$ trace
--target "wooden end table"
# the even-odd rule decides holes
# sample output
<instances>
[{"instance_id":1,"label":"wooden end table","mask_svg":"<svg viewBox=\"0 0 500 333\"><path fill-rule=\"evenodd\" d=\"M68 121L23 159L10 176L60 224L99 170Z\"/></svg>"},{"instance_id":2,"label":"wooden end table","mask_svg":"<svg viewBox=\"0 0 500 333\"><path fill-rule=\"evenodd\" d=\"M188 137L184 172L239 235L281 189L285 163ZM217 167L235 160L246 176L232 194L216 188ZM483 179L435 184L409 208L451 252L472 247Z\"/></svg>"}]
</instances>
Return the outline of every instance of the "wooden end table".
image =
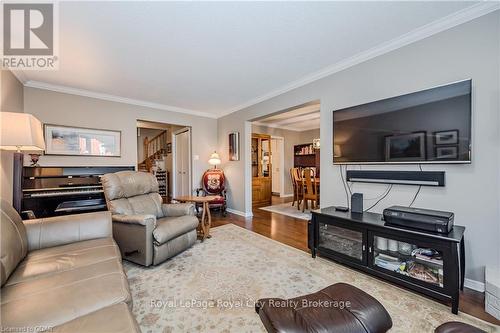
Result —
<instances>
[{"instance_id":1,"label":"wooden end table","mask_svg":"<svg viewBox=\"0 0 500 333\"><path fill-rule=\"evenodd\" d=\"M202 204L203 210L200 223L200 233L201 241L203 241L207 238L210 238L211 217L209 205L209 202L216 200L221 198L218 196L180 196L174 198L174 200L185 203L186 202L198 203Z\"/></svg>"}]
</instances>

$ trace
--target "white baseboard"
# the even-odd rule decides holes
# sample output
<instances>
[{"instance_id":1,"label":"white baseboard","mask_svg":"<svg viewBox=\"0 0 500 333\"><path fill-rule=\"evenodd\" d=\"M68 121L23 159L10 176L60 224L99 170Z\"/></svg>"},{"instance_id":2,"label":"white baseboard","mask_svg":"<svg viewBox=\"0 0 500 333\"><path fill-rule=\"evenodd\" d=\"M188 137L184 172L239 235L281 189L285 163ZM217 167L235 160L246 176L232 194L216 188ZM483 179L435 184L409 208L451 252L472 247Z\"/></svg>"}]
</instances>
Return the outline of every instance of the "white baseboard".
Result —
<instances>
[{"instance_id":1,"label":"white baseboard","mask_svg":"<svg viewBox=\"0 0 500 333\"><path fill-rule=\"evenodd\" d=\"M485 290L485 284L482 282L477 281L469 279L466 278L464 281L464 287L480 292L484 292Z\"/></svg>"},{"instance_id":2,"label":"white baseboard","mask_svg":"<svg viewBox=\"0 0 500 333\"><path fill-rule=\"evenodd\" d=\"M226 208L226 211L230 213L245 217L252 217L253 215L253 213L247 213L237 210L232 209L230 208Z\"/></svg>"},{"instance_id":3,"label":"white baseboard","mask_svg":"<svg viewBox=\"0 0 500 333\"><path fill-rule=\"evenodd\" d=\"M282 198L291 197L293 197L293 194L284 194L279 196Z\"/></svg>"}]
</instances>

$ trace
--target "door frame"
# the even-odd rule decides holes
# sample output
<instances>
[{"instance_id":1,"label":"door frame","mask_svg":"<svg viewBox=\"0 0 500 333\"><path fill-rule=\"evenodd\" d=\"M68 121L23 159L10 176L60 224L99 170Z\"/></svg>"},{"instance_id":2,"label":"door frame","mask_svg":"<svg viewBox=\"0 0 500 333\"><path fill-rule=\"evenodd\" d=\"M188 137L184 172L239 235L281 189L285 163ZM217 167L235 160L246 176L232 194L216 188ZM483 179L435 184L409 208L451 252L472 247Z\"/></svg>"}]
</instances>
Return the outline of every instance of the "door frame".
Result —
<instances>
[{"instance_id":1,"label":"door frame","mask_svg":"<svg viewBox=\"0 0 500 333\"><path fill-rule=\"evenodd\" d=\"M188 126L172 132L172 196L174 199L177 195L176 180L177 180L176 159L176 135L180 134L187 131L189 133L188 137L189 141L188 145L189 167L189 178L188 176L190 193L189 195L193 195L193 190L192 186L193 182L192 180L193 174L192 170L193 168L192 145L192 132L191 127Z\"/></svg>"},{"instance_id":2,"label":"door frame","mask_svg":"<svg viewBox=\"0 0 500 333\"><path fill-rule=\"evenodd\" d=\"M278 136L271 136L271 140L275 139L273 140L281 141L280 155L281 157L279 163L280 175L279 173L280 183L280 197L285 197L286 195L284 190L285 188L284 184L285 180L284 163L284 137ZM273 160L272 166L274 165L274 161ZM273 152L270 153L273 154Z\"/></svg>"}]
</instances>

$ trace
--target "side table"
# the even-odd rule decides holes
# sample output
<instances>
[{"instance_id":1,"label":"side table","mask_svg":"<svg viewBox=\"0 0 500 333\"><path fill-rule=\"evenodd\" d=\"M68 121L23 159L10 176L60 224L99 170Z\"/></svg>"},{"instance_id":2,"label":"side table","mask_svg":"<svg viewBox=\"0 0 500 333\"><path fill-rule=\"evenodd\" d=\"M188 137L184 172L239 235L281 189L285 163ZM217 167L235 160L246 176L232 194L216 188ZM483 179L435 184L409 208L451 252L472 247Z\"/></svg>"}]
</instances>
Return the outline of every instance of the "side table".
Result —
<instances>
[{"instance_id":1,"label":"side table","mask_svg":"<svg viewBox=\"0 0 500 333\"><path fill-rule=\"evenodd\" d=\"M209 202L219 199L219 196L180 196L172 199L181 202L187 202L198 203L202 204L203 211L200 222L200 226L199 235L203 242L206 238L210 238L211 217L209 205Z\"/></svg>"}]
</instances>

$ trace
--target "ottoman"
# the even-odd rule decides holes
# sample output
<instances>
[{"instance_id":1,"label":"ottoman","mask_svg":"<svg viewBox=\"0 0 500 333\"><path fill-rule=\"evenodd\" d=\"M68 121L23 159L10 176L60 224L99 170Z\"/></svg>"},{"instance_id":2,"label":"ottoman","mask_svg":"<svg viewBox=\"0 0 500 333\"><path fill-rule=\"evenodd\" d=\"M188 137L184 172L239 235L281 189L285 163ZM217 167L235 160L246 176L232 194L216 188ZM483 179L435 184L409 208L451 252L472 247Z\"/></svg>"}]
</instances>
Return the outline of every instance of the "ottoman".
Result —
<instances>
[{"instance_id":1,"label":"ottoman","mask_svg":"<svg viewBox=\"0 0 500 333\"><path fill-rule=\"evenodd\" d=\"M256 305L256 310L268 332L285 332L290 333L297 332L333 332L337 333L348 332L367 332L376 333L387 332L392 326L392 319L384 307L374 298L356 287L343 283L337 283L315 293L290 299L268 298L259 300Z\"/></svg>"}]
</instances>

